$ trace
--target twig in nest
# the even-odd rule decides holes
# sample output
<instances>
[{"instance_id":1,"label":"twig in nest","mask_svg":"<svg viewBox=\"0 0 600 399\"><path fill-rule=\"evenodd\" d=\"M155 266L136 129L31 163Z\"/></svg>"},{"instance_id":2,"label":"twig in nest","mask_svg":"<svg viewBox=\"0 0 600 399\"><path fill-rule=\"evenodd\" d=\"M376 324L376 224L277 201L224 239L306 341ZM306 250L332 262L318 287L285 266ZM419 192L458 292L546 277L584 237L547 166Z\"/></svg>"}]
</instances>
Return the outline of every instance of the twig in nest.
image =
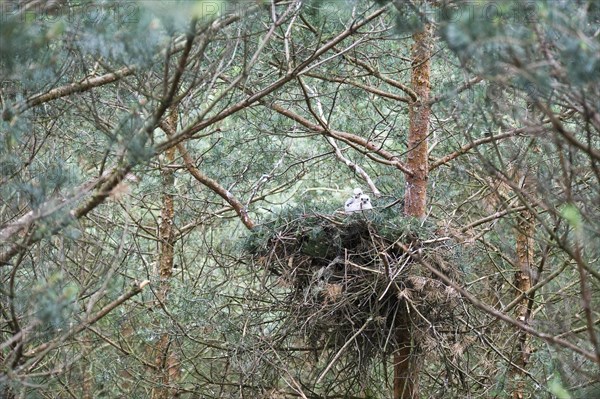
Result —
<instances>
[{"instance_id":1,"label":"twig in nest","mask_svg":"<svg viewBox=\"0 0 600 399\"><path fill-rule=\"evenodd\" d=\"M325 369L320 375L315 384L319 384L324 377L341 355L351 342L353 342L356 337L362 332L373 319L372 315L366 321L363 325L340 349Z\"/></svg>"}]
</instances>

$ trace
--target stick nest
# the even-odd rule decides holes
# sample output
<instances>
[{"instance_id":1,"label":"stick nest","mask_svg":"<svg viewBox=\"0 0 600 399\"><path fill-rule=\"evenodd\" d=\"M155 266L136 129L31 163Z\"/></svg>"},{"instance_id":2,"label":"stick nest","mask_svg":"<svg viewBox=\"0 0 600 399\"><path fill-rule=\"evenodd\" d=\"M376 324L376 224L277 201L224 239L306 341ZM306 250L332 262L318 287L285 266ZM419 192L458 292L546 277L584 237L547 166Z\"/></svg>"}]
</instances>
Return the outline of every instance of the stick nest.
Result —
<instances>
[{"instance_id":1,"label":"stick nest","mask_svg":"<svg viewBox=\"0 0 600 399\"><path fill-rule=\"evenodd\" d=\"M418 221L386 215L373 211L368 213L340 216L316 214L288 215L256 229L248 243L247 249L252 255L256 265L264 269L274 279L276 288L280 293L278 307L286 312L289 331L302 333L312 347L322 350L331 349L354 354L359 365L365 366L377 355L388 355L396 348L399 334L409 332L416 349L422 350L435 345L435 337L444 324L452 324L459 297L458 292L438 279L424 264L431 265L458 283L459 275L454 265L457 260L456 246L446 240L437 239L434 230L419 225Z\"/></svg>"}]
</instances>

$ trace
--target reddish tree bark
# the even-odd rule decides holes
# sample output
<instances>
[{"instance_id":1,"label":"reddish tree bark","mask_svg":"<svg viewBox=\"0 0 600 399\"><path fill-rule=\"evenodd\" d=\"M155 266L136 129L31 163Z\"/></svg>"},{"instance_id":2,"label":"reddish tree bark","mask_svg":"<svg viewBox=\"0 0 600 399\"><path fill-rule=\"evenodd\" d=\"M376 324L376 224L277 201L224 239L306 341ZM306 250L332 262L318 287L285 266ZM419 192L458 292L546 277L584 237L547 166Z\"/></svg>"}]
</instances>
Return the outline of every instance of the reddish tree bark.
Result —
<instances>
[{"instance_id":1,"label":"reddish tree bark","mask_svg":"<svg viewBox=\"0 0 600 399\"><path fill-rule=\"evenodd\" d=\"M411 51L412 65L412 74L411 81L413 91L417 94L417 99L409 104L409 129L407 163L409 173L405 173L406 180L404 212L407 216L423 219L426 214L426 201L428 173L428 148L427 141L429 126L430 107L429 103L430 85L430 62L432 35L432 29L431 25L426 25L421 29L413 34L413 46ZM397 343L398 347L394 355L394 399L409 399L418 398L418 377L420 365L419 359L415 356L410 319L398 326L397 337Z\"/></svg>"},{"instance_id":2,"label":"reddish tree bark","mask_svg":"<svg viewBox=\"0 0 600 399\"><path fill-rule=\"evenodd\" d=\"M432 36L431 30L429 25L413 34L414 43L412 49L412 87L418 98L409 105L409 131L407 160L406 165L411 173L406 173L406 186L404 211L406 215L419 218L424 218L426 213L426 201L428 170L428 149L427 140L429 128L430 107L429 103L430 89L430 61Z\"/></svg>"},{"instance_id":3,"label":"reddish tree bark","mask_svg":"<svg viewBox=\"0 0 600 399\"><path fill-rule=\"evenodd\" d=\"M406 324L398 326L397 331L397 349L394 354L394 393L393 398L396 399L418 398L418 376L420 369L420 364L414 355L412 341L412 330L408 320Z\"/></svg>"},{"instance_id":4,"label":"reddish tree bark","mask_svg":"<svg viewBox=\"0 0 600 399\"><path fill-rule=\"evenodd\" d=\"M515 272L514 283L517 298L528 291L533 287L534 261L535 216L532 210L526 209L519 213L519 219L516 231L516 254L518 268ZM518 335L513 361L515 365L512 370L511 375L514 385L512 389L512 398L517 399L523 399L525 395L526 370L528 367L531 350L528 333L521 330ZM526 324L530 324L534 292L523 296L522 300L516 305L515 312L517 320ZM520 182L521 189L526 194L532 194L534 181L526 174L517 172L516 176Z\"/></svg>"},{"instance_id":5,"label":"reddish tree bark","mask_svg":"<svg viewBox=\"0 0 600 399\"><path fill-rule=\"evenodd\" d=\"M174 185L174 170L170 168L164 168L162 172L163 202L161 213L161 223L159 233L159 244L160 242L158 265L158 272L160 280L160 285L156 293L158 300L164 303L167 299L170 281L173 272L175 236L174 225L174 200L172 192ZM171 338L169 332L164 332L157 343L155 364L158 375L158 385L152 389L152 399L167 399L173 397L177 394L169 388L170 383L178 378L178 360L175 353L171 347ZM177 123L177 114L173 107L169 117L169 126L175 131ZM175 159L175 146L165 151L167 163L172 164Z\"/></svg>"}]
</instances>

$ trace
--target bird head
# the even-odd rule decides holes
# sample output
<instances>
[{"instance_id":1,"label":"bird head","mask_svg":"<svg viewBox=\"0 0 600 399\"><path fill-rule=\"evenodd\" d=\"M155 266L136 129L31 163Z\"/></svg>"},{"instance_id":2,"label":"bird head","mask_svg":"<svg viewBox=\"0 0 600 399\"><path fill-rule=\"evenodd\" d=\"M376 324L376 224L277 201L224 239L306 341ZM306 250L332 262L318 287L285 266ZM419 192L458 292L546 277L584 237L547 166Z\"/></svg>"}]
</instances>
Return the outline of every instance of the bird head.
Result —
<instances>
[{"instance_id":1,"label":"bird head","mask_svg":"<svg viewBox=\"0 0 600 399\"><path fill-rule=\"evenodd\" d=\"M355 199L356 198L360 198L360 197L363 193L363 191L359 188L355 188L353 191Z\"/></svg>"}]
</instances>

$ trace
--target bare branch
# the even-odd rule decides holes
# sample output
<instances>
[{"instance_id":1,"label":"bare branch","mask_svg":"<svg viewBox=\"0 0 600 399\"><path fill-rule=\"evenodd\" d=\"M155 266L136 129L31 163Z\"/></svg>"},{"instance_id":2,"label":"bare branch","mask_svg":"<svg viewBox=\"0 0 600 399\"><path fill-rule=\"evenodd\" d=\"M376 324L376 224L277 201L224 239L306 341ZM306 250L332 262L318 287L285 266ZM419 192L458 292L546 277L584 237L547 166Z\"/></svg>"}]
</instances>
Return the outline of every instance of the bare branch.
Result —
<instances>
[{"instance_id":1,"label":"bare branch","mask_svg":"<svg viewBox=\"0 0 600 399\"><path fill-rule=\"evenodd\" d=\"M80 188L69 201L64 201L59 207L83 198L92 189L97 188L96 193L86 202L78 208L70 211L60 219L52 231L53 233L68 225L74 219L78 219L84 216L104 201L130 170L132 166L126 166L121 169L115 169L106 172L99 178L94 179ZM60 208L55 208L56 204L55 200L50 200L36 211L32 211L22 217L16 222L4 228L1 233L2 236L13 237L23 231L26 227L31 226L33 222L42 218L53 214ZM14 256L24 250L29 246L41 240L43 236L35 234L34 231L30 233L26 246L19 243L14 243L6 245L0 253L0 266L8 265L8 261Z\"/></svg>"},{"instance_id":2,"label":"bare branch","mask_svg":"<svg viewBox=\"0 0 600 399\"><path fill-rule=\"evenodd\" d=\"M96 314L75 326L71 327L68 331L59 337L49 342L40 345L28 351L25 355L26 357L35 357L20 367L20 369L24 369L37 362L49 352L71 337L81 332L104 317L116 308L132 297L140 293L147 284L151 283L147 280L140 282L135 282L130 290L120 296L97 312Z\"/></svg>"},{"instance_id":3,"label":"bare branch","mask_svg":"<svg viewBox=\"0 0 600 399\"><path fill-rule=\"evenodd\" d=\"M274 92L301 74L304 69L336 45L357 32L362 27L383 14L387 11L388 7L386 6L378 9L363 19L352 24L342 32L318 49L293 69L277 80L266 87L249 95L246 99L242 100L211 117L193 124L157 146L158 151L161 152L170 147L192 136L196 133L217 122L224 119L249 106L264 99L268 95Z\"/></svg>"},{"instance_id":4,"label":"bare branch","mask_svg":"<svg viewBox=\"0 0 600 399\"><path fill-rule=\"evenodd\" d=\"M432 273L445 283L459 292L462 297L481 310L499 319L551 344L567 348L595 362L597 360L595 353L586 350L570 342L549 334L541 332L526 324L515 319L503 312L493 308L473 296L438 269L422 259L421 257L414 253L407 247L397 241L398 245L411 256L411 258L425 267Z\"/></svg>"},{"instance_id":5,"label":"bare branch","mask_svg":"<svg viewBox=\"0 0 600 399\"><path fill-rule=\"evenodd\" d=\"M207 176L196 167L192 158L187 150L182 143L178 143L177 148L184 161L184 165L193 177L199 182L221 197L233 208L240 218L242 222L248 229L252 229L255 225L253 221L251 220L245 207L233 194L223 187L216 181ZM161 128L170 136L175 136L175 131L167 123L161 122Z\"/></svg>"},{"instance_id":6,"label":"bare branch","mask_svg":"<svg viewBox=\"0 0 600 399\"><path fill-rule=\"evenodd\" d=\"M116 71L96 77L87 77L78 82L55 88L45 93L40 93L32 96L14 110L15 113L19 114L33 107L56 99L68 96L75 93L79 93L117 81L127 76L134 74L136 68L130 67L125 67Z\"/></svg>"},{"instance_id":7,"label":"bare branch","mask_svg":"<svg viewBox=\"0 0 600 399\"><path fill-rule=\"evenodd\" d=\"M432 162L430 166L430 171L438 167L446 164L458 157L481 145L502 140L511 137L521 134L539 132L541 128L532 129L531 127L524 127L522 128L517 128L501 134L487 136L477 140L472 141L454 152Z\"/></svg>"},{"instance_id":8,"label":"bare branch","mask_svg":"<svg viewBox=\"0 0 600 399\"><path fill-rule=\"evenodd\" d=\"M305 98L308 106L311 112L320 123L324 129L329 130L329 124L325 117L322 105L317 91L306 84L300 78L299 80L301 85L308 93L305 92ZM366 182L375 196L379 197L381 194L368 174L362 168L345 157L342 153L338 145L332 137L326 137L326 139L330 145L334 148L336 157L352 170L363 178ZM310 96L314 99L317 105L317 113L314 112L310 103Z\"/></svg>"},{"instance_id":9,"label":"bare branch","mask_svg":"<svg viewBox=\"0 0 600 399\"><path fill-rule=\"evenodd\" d=\"M307 73L306 76L325 81L336 83L346 84L352 86L365 90L365 91L378 96L400 102L408 103L412 101L409 97L401 96L397 94L382 90L376 87L371 86L360 82L353 81L346 77L325 76L316 74Z\"/></svg>"}]
</instances>

